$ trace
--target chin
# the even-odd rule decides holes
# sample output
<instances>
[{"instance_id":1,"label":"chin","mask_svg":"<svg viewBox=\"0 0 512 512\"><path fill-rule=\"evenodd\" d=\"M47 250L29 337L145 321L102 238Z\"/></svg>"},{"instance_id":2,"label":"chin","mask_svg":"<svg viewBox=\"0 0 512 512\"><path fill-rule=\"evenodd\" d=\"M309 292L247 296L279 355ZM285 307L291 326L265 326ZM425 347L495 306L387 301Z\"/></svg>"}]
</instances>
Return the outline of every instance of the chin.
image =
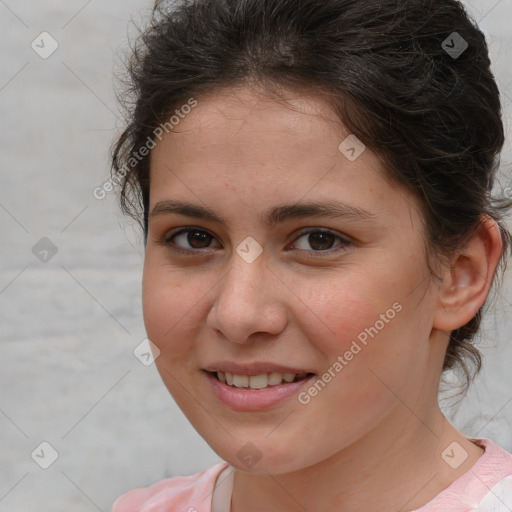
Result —
<instances>
[{"instance_id":1,"label":"chin","mask_svg":"<svg viewBox=\"0 0 512 512\"><path fill-rule=\"evenodd\" d=\"M258 440L245 437L234 437L230 437L223 443L208 443L218 456L240 471L252 474L284 474L299 471L322 461L323 457L317 453L313 455L297 449L297 446L301 446L302 442L294 442L289 438L287 443L277 443L264 439Z\"/></svg>"}]
</instances>

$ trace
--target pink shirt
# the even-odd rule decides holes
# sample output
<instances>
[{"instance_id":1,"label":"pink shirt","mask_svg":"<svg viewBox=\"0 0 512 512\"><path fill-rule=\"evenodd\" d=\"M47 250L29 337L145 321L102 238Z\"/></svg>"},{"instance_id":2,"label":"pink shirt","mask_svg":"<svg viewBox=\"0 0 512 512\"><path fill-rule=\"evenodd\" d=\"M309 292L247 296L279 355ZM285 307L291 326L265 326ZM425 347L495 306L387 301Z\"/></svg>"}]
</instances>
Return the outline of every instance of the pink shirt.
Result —
<instances>
[{"instance_id":1,"label":"pink shirt","mask_svg":"<svg viewBox=\"0 0 512 512\"><path fill-rule=\"evenodd\" d=\"M148 487L136 489L128 492L117 499L113 506L112 512L229 512L233 485L233 468L226 462L222 462L201 472L188 476L175 477L162 480ZM486 451L471 469L461 476L428 503L414 512L512 512L512 455L488 439L474 440Z\"/></svg>"}]
</instances>

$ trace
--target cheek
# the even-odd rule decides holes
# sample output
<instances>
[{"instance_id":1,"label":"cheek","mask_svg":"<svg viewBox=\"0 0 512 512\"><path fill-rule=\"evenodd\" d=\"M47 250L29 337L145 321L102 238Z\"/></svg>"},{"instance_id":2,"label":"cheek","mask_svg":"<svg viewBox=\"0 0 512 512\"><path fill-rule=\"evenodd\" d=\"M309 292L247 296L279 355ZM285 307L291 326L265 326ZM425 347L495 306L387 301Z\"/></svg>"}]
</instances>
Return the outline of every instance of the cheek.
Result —
<instances>
[{"instance_id":1,"label":"cheek","mask_svg":"<svg viewBox=\"0 0 512 512\"><path fill-rule=\"evenodd\" d=\"M376 268L362 272L347 272L342 275L328 277L324 280L303 283L302 291L306 307L301 315L302 329L324 355L327 367L331 367L340 355L343 359L343 371L348 379L358 378L351 368L356 368L359 372L364 369L366 379L370 369L391 376L395 372L406 377L401 369L415 364L417 353L422 351L430 333L428 299L423 286L418 286L422 279L420 270L408 267L402 262L396 262L394 267L388 266L385 273Z\"/></svg>"},{"instance_id":2,"label":"cheek","mask_svg":"<svg viewBox=\"0 0 512 512\"><path fill-rule=\"evenodd\" d=\"M352 275L348 273L344 275L330 276L320 279L316 278L306 282L302 286L302 294L304 307L303 314L297 317L302 319L304 330L308 333L308 337L329 353L335 352L341 355L351 347L353 341L358 340L363 343L369 337L368 330L374 332L372 328L378 322L379 331L384 329L380 315L389 311L388 317L395 316L396 312L392 307L393 303L392 297L386 291L386 287L383 287L369 276ZM368 280L372 282L369 286Z\"/></svg>"},{"instance_id":3,"label":"cheek","mask_svg":"<svg viewBox=\"0 0 512 512\"><path fill-rule=\"evenodd\" d=\"M163 354L168 351L187 350L191 347L189 343L180 343L181 332L188 316L192 313L202 294L193 290L193 283L188 284L181 279L178 274L161 265L153 264L151 258L146 257L142 285L142 303L144 322L148 337L160 350Z\"/></svg>"}]
</instances>

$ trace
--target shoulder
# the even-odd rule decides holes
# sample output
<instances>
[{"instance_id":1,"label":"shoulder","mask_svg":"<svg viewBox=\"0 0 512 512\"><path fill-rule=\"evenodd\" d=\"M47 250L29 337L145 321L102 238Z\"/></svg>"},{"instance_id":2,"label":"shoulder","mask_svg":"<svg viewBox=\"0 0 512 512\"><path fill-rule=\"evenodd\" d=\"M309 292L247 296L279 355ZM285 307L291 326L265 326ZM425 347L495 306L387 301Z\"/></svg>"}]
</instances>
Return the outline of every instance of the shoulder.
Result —
<instances>
[{"instance_id":1,"label":"shoulder","mask_svg":"<svg viewBox=\"0 0 512 512\"><path fill-rule=\"evenodd\" d=\"M477 443L485 448L485 454L481 458L479 462L471 472L477 484L481 487L483 496L476 508L471 509L471 512L509 512L512 508L512 454L502 448L492 441L484 438Z\"/></svg>"},{"instance_id":2,"label":"shoulder","mask_svg":"<svg viewBox=\"0 0 512 512\"><path fill-rule=\"evenodd\" d=\"M474 512L509 512L512 508L512 474L503 479L494 486L484 498Z\"/></svg>"},{"instance_id":3,"label":"shoulder","mask_svg":"<svg viewBox=\"0 0 512 512\"><path fill-rule=\"evenodd\" d=\"M439 512L443 511L458 512L512 512L512 454L505 450L489 439L470 439L476 444L484 449L484 453L471 468L429 502L413 512Z\"/></svg>"},{"instance_id":4,"label":"shoulder","mask_svg":"<svg viewBox=\"0 0 512 512\"><path fill-rule=\"evenodd\" d=\"M120 496L113 504L112 512L174 512L178 506L181 512L211 512L211 504L212 494L216 478L229 464L223 461L207 469L193 475L168 478L155 483L147 487L143 487L132 490Z\"/></svg>"}]
</instances>

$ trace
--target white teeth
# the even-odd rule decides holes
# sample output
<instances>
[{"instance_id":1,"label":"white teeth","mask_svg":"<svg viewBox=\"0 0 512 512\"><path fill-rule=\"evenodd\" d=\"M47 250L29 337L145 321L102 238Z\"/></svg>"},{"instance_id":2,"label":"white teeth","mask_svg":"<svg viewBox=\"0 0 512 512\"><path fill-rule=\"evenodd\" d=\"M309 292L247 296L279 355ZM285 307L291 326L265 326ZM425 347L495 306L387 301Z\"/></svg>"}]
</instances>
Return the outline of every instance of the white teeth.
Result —
<instances>
[{"instance_id":1,"label":"white teeth","mask_svg":"<svg viewBox=\"0 0 512 512\"><path fill-rule=\"evenodd\" d=\"M235 387L248 387L249 383L249 377L246 375L233 375L233 383Z\"/></svg>"},{"instance_id":2,"label":"white teeth","mask_svg":"<svg viewBox=\"0 0 512 512\"><path fill-rule=\"evenodd\" d=\"M249 379L249 384L250 388L255 389L260 389L264 388L268 386L268 379L267 374L259 374L261 375L254 376L250 376Z\"/></svg>"},{"instance_id":3,"label":"white teeth","mask_svg":"<svg viewBox=\"0 0 512 512\"><path fill-rule=\"evenodd\" d=\"M276 372L272 372L271 374L270 372L268 379L268 383L271 385L276 385L280 384L282 380L282 376L281 374Z\"/></svg>"},{"instance_id":4,"label":"white teeth","mask_svg":"<svg viewBox=\"0 0 512 512\"><path fill-rule=\"evenodd\" d=\"M256 376L238 375L225 372L217 371L216 374L219 380L231 386L239 388L264 389L269 386L279 385L283 382L290 383L295 380L296 374L287 373L283 374L277 372L265 373ZM307 374L299 374L298 377L305 377Z\"/></svg>"}]
</instances>

